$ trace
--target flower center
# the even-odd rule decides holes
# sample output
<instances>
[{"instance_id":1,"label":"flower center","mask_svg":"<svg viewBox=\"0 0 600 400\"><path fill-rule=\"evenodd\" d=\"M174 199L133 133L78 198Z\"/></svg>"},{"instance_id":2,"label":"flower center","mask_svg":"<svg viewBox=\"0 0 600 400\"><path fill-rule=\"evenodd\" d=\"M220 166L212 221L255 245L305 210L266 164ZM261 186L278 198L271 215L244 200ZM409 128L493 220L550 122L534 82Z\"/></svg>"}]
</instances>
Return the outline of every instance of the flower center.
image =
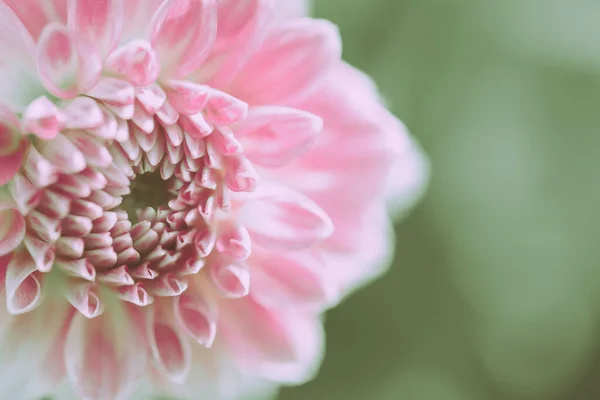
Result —
<instances>
[{"instance_id":1,"label":"flower center","mask_svg":"<svg viewBox=\"0 0 600 400\"><path fill-rule=\"evenodd\" d=\"M130 185L131 193L127 195L123 196L123 202L119 207L127 212L129 219L132 223L137 223L138 219L137 215L140 211L149 207L156 210L160 207L167 207L169 201L175 197L168 190L167 182L160 176L160 171L156 171L148 172L137 176L131 181Z\"/></svg>"}]
</instances>

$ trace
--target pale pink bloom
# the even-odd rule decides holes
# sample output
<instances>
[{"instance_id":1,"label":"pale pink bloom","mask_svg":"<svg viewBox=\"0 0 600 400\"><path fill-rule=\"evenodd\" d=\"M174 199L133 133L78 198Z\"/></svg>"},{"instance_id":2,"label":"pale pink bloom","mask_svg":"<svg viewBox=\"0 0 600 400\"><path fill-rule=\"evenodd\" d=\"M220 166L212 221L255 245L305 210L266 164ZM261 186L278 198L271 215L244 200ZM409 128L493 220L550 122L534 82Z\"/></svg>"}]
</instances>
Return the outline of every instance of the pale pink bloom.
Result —
<instances>
[{"instance_id":1,"label":"pale pink bloom","mask_svg":"<svg viewBox=\"0 0 600 400\"><path fill-rule=\"evenodd\" d=\"M311 378L321 361L323 341L320 313L337 303L345 293L381 272L391 253L387 200L393 196L406 210L417 197L428 168L402 125L384 107L371 80L340 60L341 46L337 28L327 21L295 17L305 2L256 0L7 0L0 4L0 214L0 272L3 291L0 330L0 398L28 398L53 393L62 398L112 400L163 393L189 398L226 399L260 393L281 384L297 384Z\"/></svg>"}]
</instances>

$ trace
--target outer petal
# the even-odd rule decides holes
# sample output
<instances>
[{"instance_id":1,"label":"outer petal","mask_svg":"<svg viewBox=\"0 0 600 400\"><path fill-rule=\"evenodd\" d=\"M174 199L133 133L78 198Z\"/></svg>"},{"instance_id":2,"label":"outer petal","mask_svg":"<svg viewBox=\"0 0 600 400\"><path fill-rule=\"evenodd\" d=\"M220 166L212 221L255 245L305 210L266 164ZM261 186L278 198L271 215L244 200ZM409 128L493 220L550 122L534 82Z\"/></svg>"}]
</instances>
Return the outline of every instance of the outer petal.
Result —
<instances>
[{"instance_id":1,"label":"outer petal","mask_svg":"<svg viewBox=\"0 0 600 400\"><path fill-rule=\"evenodd\" d=\"M318 205L300 193L281 186L264 184L259 186L255 196L249 199L240 211L241 218L246 224L252 240L261 245L272 250L298 250L307 248L329 237L333 231L333 226L329 217Z\"/></svg>"},{"instance_id":2,"label":"outer petal","mask_svg":"<svg viewBox=\"0 0 600 400\"><path fill-rule=\"evenodd\" d=\"M68 20L69 26L75 34L94 46L95 50L101 55L103 59L117 46L121 37L124 22L123 5L123 0L69 0L68 7Z\"/></svg>"},{"instance_id":3,"label":"outer petal","mask_svg":"<svg viewBox=\"0 0 600 400\"><path fill-rule=\"evenodd\" d=\"M149 27L148 23L151 21L153 16L164 1L165 0L126 0L123 2L124 12L124 19L126 22L123 27L121 42L123 44L135 39L139 39L147 37Z\"/></svg>"},{"instance_id":4,"label":"outer petal","mask_svg":"<svg viewBox=\"0 0 600 400\"><path fill-rule=\"evenodd\" d=\"M75 37L65 26L58 23L51 23L44 28L39 39L37 49L37 60L38 70L44 84L48 91L60 98L66 99L75 96L78 92L78 80L82 73L83 66L81 64Z\"/></svg>"},{"instance_id":5,"label":"outer petal","mask_svg":"<svg viewBox=\"0 0 600 400\"><path fill-rule=\"evenodd\" d=\"M15 13L23 23L30 33L33 39L37 41L43 29L48 23L53 22L66 23L67 17L67 2L70 0L30 0L26 1L20 0L3 0Z\"/></svg>"},{"instance_id":6,"label":"outer petal","mask_svg":"<svg viewBox=\"0 0 600 400\"><path fill-rule=\"evenodd\" d=\"M10 7L2 1L0 5L0 46L0 101L11 107L22 108L44 91L38 79L34 61L35 45L32 37Z\"/></svg>"},{"instance_id":7,"label":"outer petal","mask_svg":"<svg viewBox=\"0 0 600 400\"><path fill-rule=\"evenodd\" d=\"M338 63L341 56L341 43L338 30L334 25L327 21L307 19L300 19L283 25L272 30L260 49L245 66L232 84L229 92L239 98L251 104L258 105L273 104L288 105L307 98L328 75L334 66ZM266 69L270 73L263 73Z\"/></svg>"},{"instance_id":8,"label":"outer petal","mask_svg":"<svg viewBox=\"0 0 600 400\"><path fill-rule=\"evenodd\" d=\"M269 31L271 24L274 20L273 11L273 0L219 0L218 5L218 20L216 41L209 57L204 65L192 77L193 81L206 82L213 87L222 87L231 81L243 67L250 57L259 47L263 42Z\"/></svg>"},{"instance_id":9,"label":"outer petal","mask_svg":"<svg viewBox=\"0 0 600 400\"><path fill-rule=\"evenodd\" d=\"M321 266L322 260L316 257L309 251L296 252L285 254L262 251L256 248L248 262L252 267L251 282L251 295L262 305L266 307L291 308L302 308L314 310L320 310L335 303L338 299L338 294L336 288L336 283L332 281Z\"/></svg>"},{"instance_id":10,"label":"outer petal","mask_svg":"<svg viewBox=\"0 0 600 400\"><path fill-rule=\"evenodd\" d=\"M129 398L138 385L142 376L146 373L147 347L140 330L136 326L136 319L132 319L124 307L118 303L113 303L110 311L94 319L89 319L78 313L74 317L69 330L64 353L67 375L77 395L83 399L106 400L124 400Z\"/></svg>"},{"instance_id":11,"label":"outer petal","mask_svg":"<svg viewBox=\"0 0 600 400\"><path fill-rule=\"evenodd\" d=\"M234 129L244 149L244 153L253 163L269 168L277 168L285 165L304 153L313 145L322 129L324 123L320 117L297 109L273 106L265 106L263 107L255 107L250 110L246 119L237 125Z\"/></svg>"},{"instance_id":12,"label":"outer petal","mask_svg":"<svg viewBox=\"0 0 600 400\"><path fill-rule=\"evenodd\" d=\"M217 9L216 0L167 0L157 11L151 24L151 42L163 64L164 69L163 74L171 78L182 78L195 71L207 58L215 40L217 29Z\"/></svg>"},{"instance_id":13,"label":"outer petal","mask_svg":"<svg viewBox=\"0 0 600 400\"><path fill-rule=\"evenodd\" d=\"M311 4L312 2L309 0L275 0L275 15L278 20L282 20L295 18L308 16L310 14Z\"/></svg>"},{"instance_id":14,"label":"outer petal","mask_svg":"<svg viewBox=\"0 0 600 400\"><path fill-rule=\"evenodd\" d=\"M70 314L68 304L59 298L54 298L35 312L17 316L10 316L6 310L4 285L0 285L0 360L0 398L15 399L37 399L53 391L57 384L64 376L64 367L62 361L62 352L65 329L69 322ZM4 281L7 266L10 256L0 257L0 280Z\"/></svg>"},{"instance_id":15,"label":"outer petal","mask_svg":"<svg viewBox=\"0 0 600 400\"><path fill-rule=\"evenodd\" d=\"M282 310L268 309L261 306L248 295L246 298L224 304L225 309L222 326L219 328L222 333L227 346L231 349L231 353L244 372L252 376L273 380L284 383L298 383L306 381L312 377L321 361L323 346L323 335L320 317L313 312Z\"/></svg>"},{"instance_id":16,"label":"outer petal","mask_svg":"<svg viewBox=\"0 0 600 400\"><path fill-rule=\"evenodd\" d=\"M403 125L386 110L372 81L362 73L347 65L340 64L327 82L309 99L298 107L322 117L325 123L323 131L314 147L287 167L268 171L312 199L330 216L336 229L332 236L322 243L317 250L328 279L345 292L379 275L388 267L393 248L392 237L386 202L390 197L400 202L392 205L399 211L406 211L418 197L427 181L427 163Z\"/></svg>"}]
</instances>

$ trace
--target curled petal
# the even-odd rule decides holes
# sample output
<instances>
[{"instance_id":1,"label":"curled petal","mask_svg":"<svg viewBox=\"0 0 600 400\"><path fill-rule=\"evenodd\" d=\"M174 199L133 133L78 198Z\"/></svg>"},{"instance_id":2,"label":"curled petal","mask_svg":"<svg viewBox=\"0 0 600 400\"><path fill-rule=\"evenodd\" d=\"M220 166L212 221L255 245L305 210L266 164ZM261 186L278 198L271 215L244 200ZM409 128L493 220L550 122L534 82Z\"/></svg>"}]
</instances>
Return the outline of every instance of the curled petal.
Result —
<instances>
[{"instance_id":1,"label":"curled petal","mask_svg":"<svg viewBox=\"0 0 600 400\"><path fill-rule=\"evenodd\" d=\"M293 108L270 106L252 108L246 119L235 126L235 131L244 149L244 153L252 162L265 167L274 168L281 167L288 164L294 159L308 150L315 141L323 126L323 120L316 115Z\"/></svg>"},{"instance_id":2,"label":"curled petal","mask_svg":"<svg viewBox=\"0 0 600 400\"><path fill-rule=\"evenodd\" d=\"M168 88L167 93L170 104L179 112L188 115L193 115L203 111L208 102L209 96L211 90L208 86L197 84L187 80L181 81L170 81L168 84Z\"/></svg>"},{"instance_id":3,"label":"curled petal","mask_svg":"<svg viewBox=\"0 0 600 400\"><path fill-rule=\"evenodd\" d=\"M272 103L284 105L289 105L304 99L313 92L339 61L341 56L341 43L338 30L334 25L326 21L307 19L298 19L285 24L271 31L260 50L253 56L231 85L230 93L239 98L252 104L261 105ZM265 68L269 68L269 74L264 73Z\"/></svg>"},{"instance_id":4,"label":"curled petal","mask_svg":"<svg viewBox=\"0 0 600 400\"><path fill-rule=\"evenodd\" d=\"M57 267L59 268L69 275L78 278L86 280L91 282L95 281L96 277L96 270L91 262L85 259L79 259L75 260L58 260L55 262Z\"/></svg>"},{"instance_id":5,"label":"curled petal","mask_svg":"<svg viewBox=\"0 0 600 400\"><path fill-rule=\"evenodd\" d=\"M66 126L70 129L85 129L96 128L104 123L104 114L98 105L96 101L88 97L78 97L71 102L66 106L64 111L67 117Z\"/></svg>"},{"instance_id":6,"label":"curled petal","mask_svg":"<svg viewBox=\"0 0 600 400\"><path fill-rule=\"evenodd\" d=\"M64 357L67 376L78 397L86 399L125 399L129 398L138 385L146 370L147 355L144 340L131 340L143 334L136 327L136 318L132 318L134 311L116 303L109 313L105 313L90 320L80 313L75 313L68 333L64 350Z\"/></svg>"},{"instance_id":7,"label":"curled petal","mask_svg":"<svg viewBox=\"0 0 600 400\"><path fill-rule=\"evenodd\" d=\"M0 156L0 186L4 185L10 181L17 173L22 166L26 151L26 142L22 140L21 144L21 148L17 150L13 153L9 155L4 156Z\"/></svg>"},{"instance_id":8,"label":"curled petal","mask_svg":"<svg viewBox=\"0 0 600 400\"><path fill-rule=\"evenodd\" d=\"M28 251L35 263L37 268L41 272L49 272L52 268L54 263L55 257L54 246L47 243L38 239L31 237L26 237L23 242Z\"/></svg>"},{"instance_id":9,"label":"curled petal","mask_svg":"<svg viewBox=\"0 0 600 400\"><path fill-rule=\"evenodd\" d=\"M106 77L101 79L87 94L92 97L99 99L108 104L116 106L123 106L133 104L135 100L135 89L131 84L124 80L110 77Z\"/></svg>"},{"instance_id":10,"label":"curled petal","mask_svg":"<svg viewBox=\"0 0 600 400\"><path fill-rule=\"evenodd\" d=\"M251 242L249 234L246 228L237 224L231 223L225 223L220 226L215 248L221 253L238 260L245 260L250 256L251 250Z\"/></svg>"},{"instance_id":11,"label":"curled petal","mask_svg":"<svg viewBox=\"0 0 600 400\"><path fill-rule=\"evenodd\" d=\"M195 71L207 58L214 42L217 30L217 5L215 0L166 0L156 13L151 24L151 42L161 60L166 61L164 73L173 78L182 78Z\"/></svg>"},{"instance_id":12,"label":"curled petal","mask_svg":"<svg viewBox=\"0 0 600 400\"><path fill-rule=\"evenodd\" d=\"M18 210L24 215L28 215L33 209L39 205L42 198L42 191L20 173L17 173L9 184L9 190L16 203Z\"/></svg>"},{"instance_id":13,"label":"curled petal","mask_svg":"<svg viewBox=\"0 0 600 400\"><path fill-rule=\"evenodd\" d=\"M255 196L248 200L241 210L242 217L253 241L255 241L266 248L274 250L284 251L305 249L329 237L333 232L333 223L326 213L314 202L307 197L296 191L280 186L264 184L260 186Z\"/></svg>"},{"instance_id":14,"label":"curled petal","mask_svg":"<svg viewBox=\"0 0 600 400\"><path fill-rule=\"evenodd\" d=\"M140 40L136 40L120 47L110 55L106 62L106 66L108 70L116 73L133 85L137 87L142 87L155 82L159 75L160 71L160 65L156 53L147 41Z\"/></svg>"},{"instance_id":15,"label":"curled petal","mask_svg":"<svg viewBox=\"0 0 600 400\"><path fill-rule=\"evenodd\" d=\"M244 119L246 117L248 110L248 104L243 102L236 98L223 92L216 90L212 90L208 101L206 113L212 123L221 126L227 126Z\"/></svg>"},{"instance_id":16,"label":"curled petal","mask_svg":"<svg viewBox=\"0 0 600 400\"><path fill-rule=\"evenodd\" d=\"M213 231L208 228L199 231L194 239L194 245L196 249L200 254L200 255L205 257L211 253L215 245L216 241L216 235Z\"/></svg>"},{"instance_id":17,"label":"curled petal","mask_svg":"<svg viewBox=\"0 0 600 400\"><path fill-rule=\"evenodd\" d=\"M119 292L119 298L126 301L141 307L146 306L153 303L154 299L152 296L150 296L143 286L139 283L134 284L136 285L120 287Z\"/></svg>"},{"instance_id":18,"label":"curled petal","mask_svg":"<svg viewBox=\"0 0 600 400\"><path fill-rule=\"evenodd\" d=\"M250 192L254 190L258 184L260 178L259 177L252 165L243 155L235 155L226 159L227 167L226 165L225 182L228 188L235 192Z\"/></svg>"},{"instance_id":19,"label":"curled petal","mask_svg":"<svg viewBox=\"0 0 600 400\"><path fill-rule=\"evenodd\" d=\"M212 346L217 332L217 305L206 296L203 296L200 290L190 290L174 300L174 315L180 327L198 343L208 348Z\"/></svg>"},{"instance_id":20,"label":"curled petal","mask_svg":"<svg viewBox=\"0 0 600 400\"><path fill-rule=\"evenodd\" d=\"M188 287L188 282L180 278L176 277L173 275L168 273L163 275L158 279L153 281L149 289L153 295L163 297L171 297L178 296L185 291Z\"/></svg>"},{"instance_id":21,"label":"curled petal","mask_svg":"<svg viewBox=\"0 0 600 400\"><path fill-rule=\"evenodd\" d=\"M9 110L1 106L0 107L0 157L4 157L15 153L21 148L22 134L19 128L19 120L16 115ZM1 181L0 185L2 185Z\"/></svg>"},{"instance_id":22,"label":"curled petal","mask_svg":"<svg viewBox=\"0 0 600 400\"><path fill-rule=\"evenodd\" d=\"M151 313L147 320L147 336L149 340L150 347L156 367L172 381L176 383L183 383L188 375L191 365L191 350L189 342L181 333L175 324Z\"/></svg>"},{"instance_id":23,"label":"curled petal","mask_svg":"<svg viewBox=\"0 0 600 400\"><path fill-rule=\"evenodd\" d=\"M51 102L48 98L43 96L35 100L26 108L23 119L23 130L27 133L32 133L42 139L47 140L53 139L63 128L66 121L66 117L62 111L57 108L55 104Z\"/></svg>"},{"instance_id":24,"label":"curled petal","mask_svg":"<svg viewBox=\"0 0 600 400\"><path fill-rule=\"evenodd\" d=\"M0 106L0 186L4 185L13 178L20 168L24 159L27 143L23 138L19 128L19 121L16 116L9 110Z\"/></svg>"},{"instance_id":25,"label":"curled petal","mask_svg":"<svg viewBox=\"0 0 600 400\"><path fill-rule=\"evenodd\" d=\"M66 288L65 296L70 303L84 316L89 319L97 317L103 313L104 309L104 305L97 294L95 293L93 284L77 284L69 284Z\"/></svg>"},{"instance_id":26,"label":"curled petal","mask_svg":"<svg viewBox=\"0 0 600 400\"><path fill-rule=\"evenodd\" d=\"M9 254L18 246L19 246L25 237L26 227L25 219L16 209L10 208L3 210L0 206L0 256Z\"/></svg>"},{"instance_id":27,"label":"curled petal","mask_svg":"<svg viewBox=\"0 0 600 400\"><path fill-rule=\"evenodd\" d=\"M64 173L73 174L80 172L86 167L86 161L84 156L63 134L58 134L52 141L42 141L37 143L37 149L43 157L59 170Z\"/></svg>"},{"instance_id":28,"label":"curled petal","mask_svg":"<svg viewBox=\"0 0 600 400\"><path fill-rule=\"evenodd\" d=\"M250 272L247 266L243 264L230 263L218 260L220 261L214 261L209 267L211 279L217 288L225 297L232 298L239 298L248 295L250 288Z\"/></svg>"},{"instance_id":29,"label":"curled petal","mask_svg":"<svg viewBox=\"0 0 600 400\"><path fill-rule=\"evenodd\" d=\"M98 276L98 281L106 283L110 285L119 286L127 286L134 285L134 281L132 277L128 272L126 266L122 266L111 270Z\"/></svg>"},{"instance_id":30,"label":"curled petal","mask_svg":"<svg viewBox=\"0 0 600 400\"><path fill-rule=\"evenodd\" d=\"M14 315L28 312L36 308L41 304L42 296L42 290L40 281L36 275L37 268L36 264L27 251L14 252L6 271L5 285L6 291L6 305L8 312Z\"/></svg>"}]
</instances>

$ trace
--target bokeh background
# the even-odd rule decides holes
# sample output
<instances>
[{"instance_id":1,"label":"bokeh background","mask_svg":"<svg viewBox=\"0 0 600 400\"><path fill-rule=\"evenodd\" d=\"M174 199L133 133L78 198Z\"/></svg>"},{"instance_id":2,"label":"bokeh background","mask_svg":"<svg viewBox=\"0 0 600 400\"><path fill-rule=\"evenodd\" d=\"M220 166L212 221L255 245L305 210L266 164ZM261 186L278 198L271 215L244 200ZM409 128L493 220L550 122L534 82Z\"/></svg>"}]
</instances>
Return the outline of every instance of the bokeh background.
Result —
<instances>
[{"instance_id":1,"label":"bokeh background","mask_svg":"<svg viewBox=\"0 0 600 400\"><path fill-rule=\"evenodd\" d=\"M345 59L374 76L394 111L405 122L431 158L434 172L429 192L419 207L397 229L397 258L388 275L348 299L327 317L328 353L318 379L302 387L283 390L280 400L501 400L556 399L583 400L600 399L600 270L598 241L600 192L599 172L600 130L600 0L316 0L314 13L339 24L345 43Z\"/></svg>"}]
</instances>

